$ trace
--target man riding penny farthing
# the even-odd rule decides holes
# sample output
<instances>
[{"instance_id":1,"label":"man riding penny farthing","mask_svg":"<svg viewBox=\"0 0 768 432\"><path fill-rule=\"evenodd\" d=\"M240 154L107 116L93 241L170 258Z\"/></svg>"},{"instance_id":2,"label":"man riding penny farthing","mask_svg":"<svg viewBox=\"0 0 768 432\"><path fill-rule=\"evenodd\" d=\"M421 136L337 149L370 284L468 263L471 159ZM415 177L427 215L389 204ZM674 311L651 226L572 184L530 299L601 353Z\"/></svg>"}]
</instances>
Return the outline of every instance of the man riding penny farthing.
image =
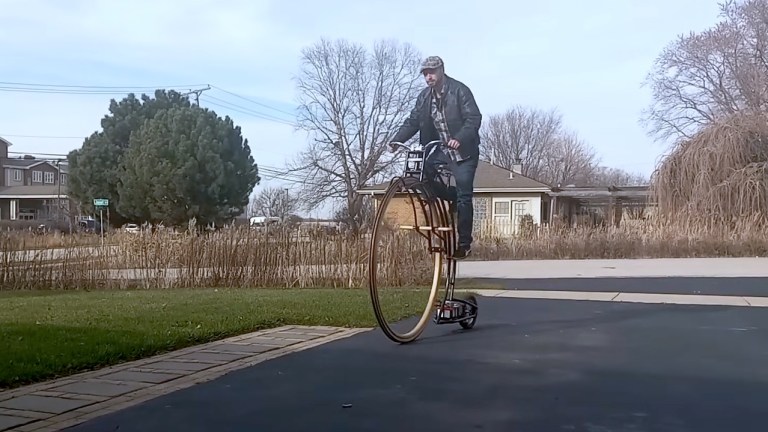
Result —
<instances>
[{"instance_id":1,"label":"man riding penny farthing","mask_svg":"<svg viewBox=\"0 0 768 432\"><path fill-rule=\"evenodd\" d=\"M437 324L458 323L465 328L472 328L477 317L477 303L474 295L465 300L453 297L457 260L465 259L471 253L473 218L473 184L479 160L479 133L482 117L469 86L445 74L443 59L434 55L423 62L420 70L428 86L419 93L414 106L389 145L392 151L405 150L407 154L403 173L392 180L378 207L372 235L369 259L369 288L376 318L383 332L393 341L403 343L414 341L424 330L431 315ZM398 225L396 230L413 232L426 241L425 252L429 254L432 282L428 299L415 324L406 324L407 330L395 331L394 325L401 317L388 319L384 317L385 308L380 305L383 295L380 291L378 274L382 247L386 247L385 227L394 220L387 213L388 209L400 215L394 223ZM419 143L414 149L403 145L419 131ZM404 217L413 214L413 223L400 223ZM441 300L437 295L441 285L445 287L445 293ZM398 211L391 210L395 205L399 206Z\"/></svg>"}]
</instances>

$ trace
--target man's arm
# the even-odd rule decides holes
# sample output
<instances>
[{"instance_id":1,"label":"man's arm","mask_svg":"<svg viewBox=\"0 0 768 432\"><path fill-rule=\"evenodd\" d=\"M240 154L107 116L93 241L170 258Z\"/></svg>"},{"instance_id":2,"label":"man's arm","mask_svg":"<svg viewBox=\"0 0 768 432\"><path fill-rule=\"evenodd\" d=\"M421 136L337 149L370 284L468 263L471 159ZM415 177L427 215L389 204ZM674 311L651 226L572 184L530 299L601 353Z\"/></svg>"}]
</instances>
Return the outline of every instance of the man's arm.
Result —
<instances>
[{"instance_id":1,"label":"man's arm","mask_svg":"<svg viewBox=\"0 0 768 432\"><path fill-rule=\"evenodd\" d=\"M420 126L420 121L423 96L420 94L417 98L414 108L411 111L409 115L404 121L400 128L391 141L404 143L411 139L418 131Z\"/></svg>"},{"instance_id":2,"label":"man's arm","mask_svg":"<svg viewBox=\"0 0 768 432\"><path fill-rule=\"evenodd\" d=\"M462 127L455 136L455 139L462 143L471 140L473 136L477 133L480 128L482 119L482 115L471 91L467 86L462 86L457 93L461 111L464 122Z\"/></svg>"}]
</instances>

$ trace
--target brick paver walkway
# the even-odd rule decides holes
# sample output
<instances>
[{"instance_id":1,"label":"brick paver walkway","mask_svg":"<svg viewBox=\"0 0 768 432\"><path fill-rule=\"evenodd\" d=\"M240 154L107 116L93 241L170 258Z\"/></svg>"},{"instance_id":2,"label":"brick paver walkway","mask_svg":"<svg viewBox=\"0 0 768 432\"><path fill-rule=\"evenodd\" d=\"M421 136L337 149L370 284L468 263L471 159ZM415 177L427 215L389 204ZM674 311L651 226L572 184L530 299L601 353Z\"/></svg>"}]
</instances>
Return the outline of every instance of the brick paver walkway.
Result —
<instances>
[{"instance_id":1,"label":"brick paver walkway","mask_svg":"<svg viewBox=\"0 0 768 432\"><path fill-rule=\"evenodd\" d=\"M16 389L0 393L0 431L39 432L57 431L105 414L202 382L214 379L232 371L290 353L306 349L368 330L325 327L286 326L252 333L192 347L157 356Z\"/></svg>"}]
</instances>

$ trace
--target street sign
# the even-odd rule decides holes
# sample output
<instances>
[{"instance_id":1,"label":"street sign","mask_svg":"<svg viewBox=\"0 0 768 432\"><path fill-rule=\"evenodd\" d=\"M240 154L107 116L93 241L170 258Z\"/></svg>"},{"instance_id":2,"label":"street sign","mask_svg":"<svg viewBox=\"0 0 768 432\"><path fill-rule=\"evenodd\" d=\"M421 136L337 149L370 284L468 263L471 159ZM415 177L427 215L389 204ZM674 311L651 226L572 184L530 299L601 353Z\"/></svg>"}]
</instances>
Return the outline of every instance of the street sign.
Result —
<instances>
[{"instance_id":1,"label":"street sign","mask_svg":"<svg viewBox=\"0 0 768 432\"><path fill-rule=\"evenodd\" d=\"M101 241L102 247L104 244L104 238L103 215L103 210L108 207L109 203L109 199L93 199L93 205L99 210L101 230Z\"/></svg>"}]
</instances>

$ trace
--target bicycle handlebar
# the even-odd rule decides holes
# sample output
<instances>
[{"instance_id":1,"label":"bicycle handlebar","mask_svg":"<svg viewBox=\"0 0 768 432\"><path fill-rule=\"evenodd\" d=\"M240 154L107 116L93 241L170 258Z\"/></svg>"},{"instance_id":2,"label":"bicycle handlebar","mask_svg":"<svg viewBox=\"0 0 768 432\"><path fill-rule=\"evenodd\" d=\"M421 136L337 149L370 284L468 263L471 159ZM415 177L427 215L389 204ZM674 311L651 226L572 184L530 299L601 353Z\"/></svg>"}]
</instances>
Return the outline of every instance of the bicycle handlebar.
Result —
<instances>
[{"instance_id":1,"label":"bicycle handlebar","mask_svg":"<svg viewBox=\"0 0 768 432\"><path fill-rule=\"evenodd\" d=\"M406 150L411 150L412 148L400 142L390 142L389 144L391 152L395 152L399 148ZM429 142L423 146L425 153L432 147L442 143L442 140L434 140Z\"/></svg>"}]
</instances>

